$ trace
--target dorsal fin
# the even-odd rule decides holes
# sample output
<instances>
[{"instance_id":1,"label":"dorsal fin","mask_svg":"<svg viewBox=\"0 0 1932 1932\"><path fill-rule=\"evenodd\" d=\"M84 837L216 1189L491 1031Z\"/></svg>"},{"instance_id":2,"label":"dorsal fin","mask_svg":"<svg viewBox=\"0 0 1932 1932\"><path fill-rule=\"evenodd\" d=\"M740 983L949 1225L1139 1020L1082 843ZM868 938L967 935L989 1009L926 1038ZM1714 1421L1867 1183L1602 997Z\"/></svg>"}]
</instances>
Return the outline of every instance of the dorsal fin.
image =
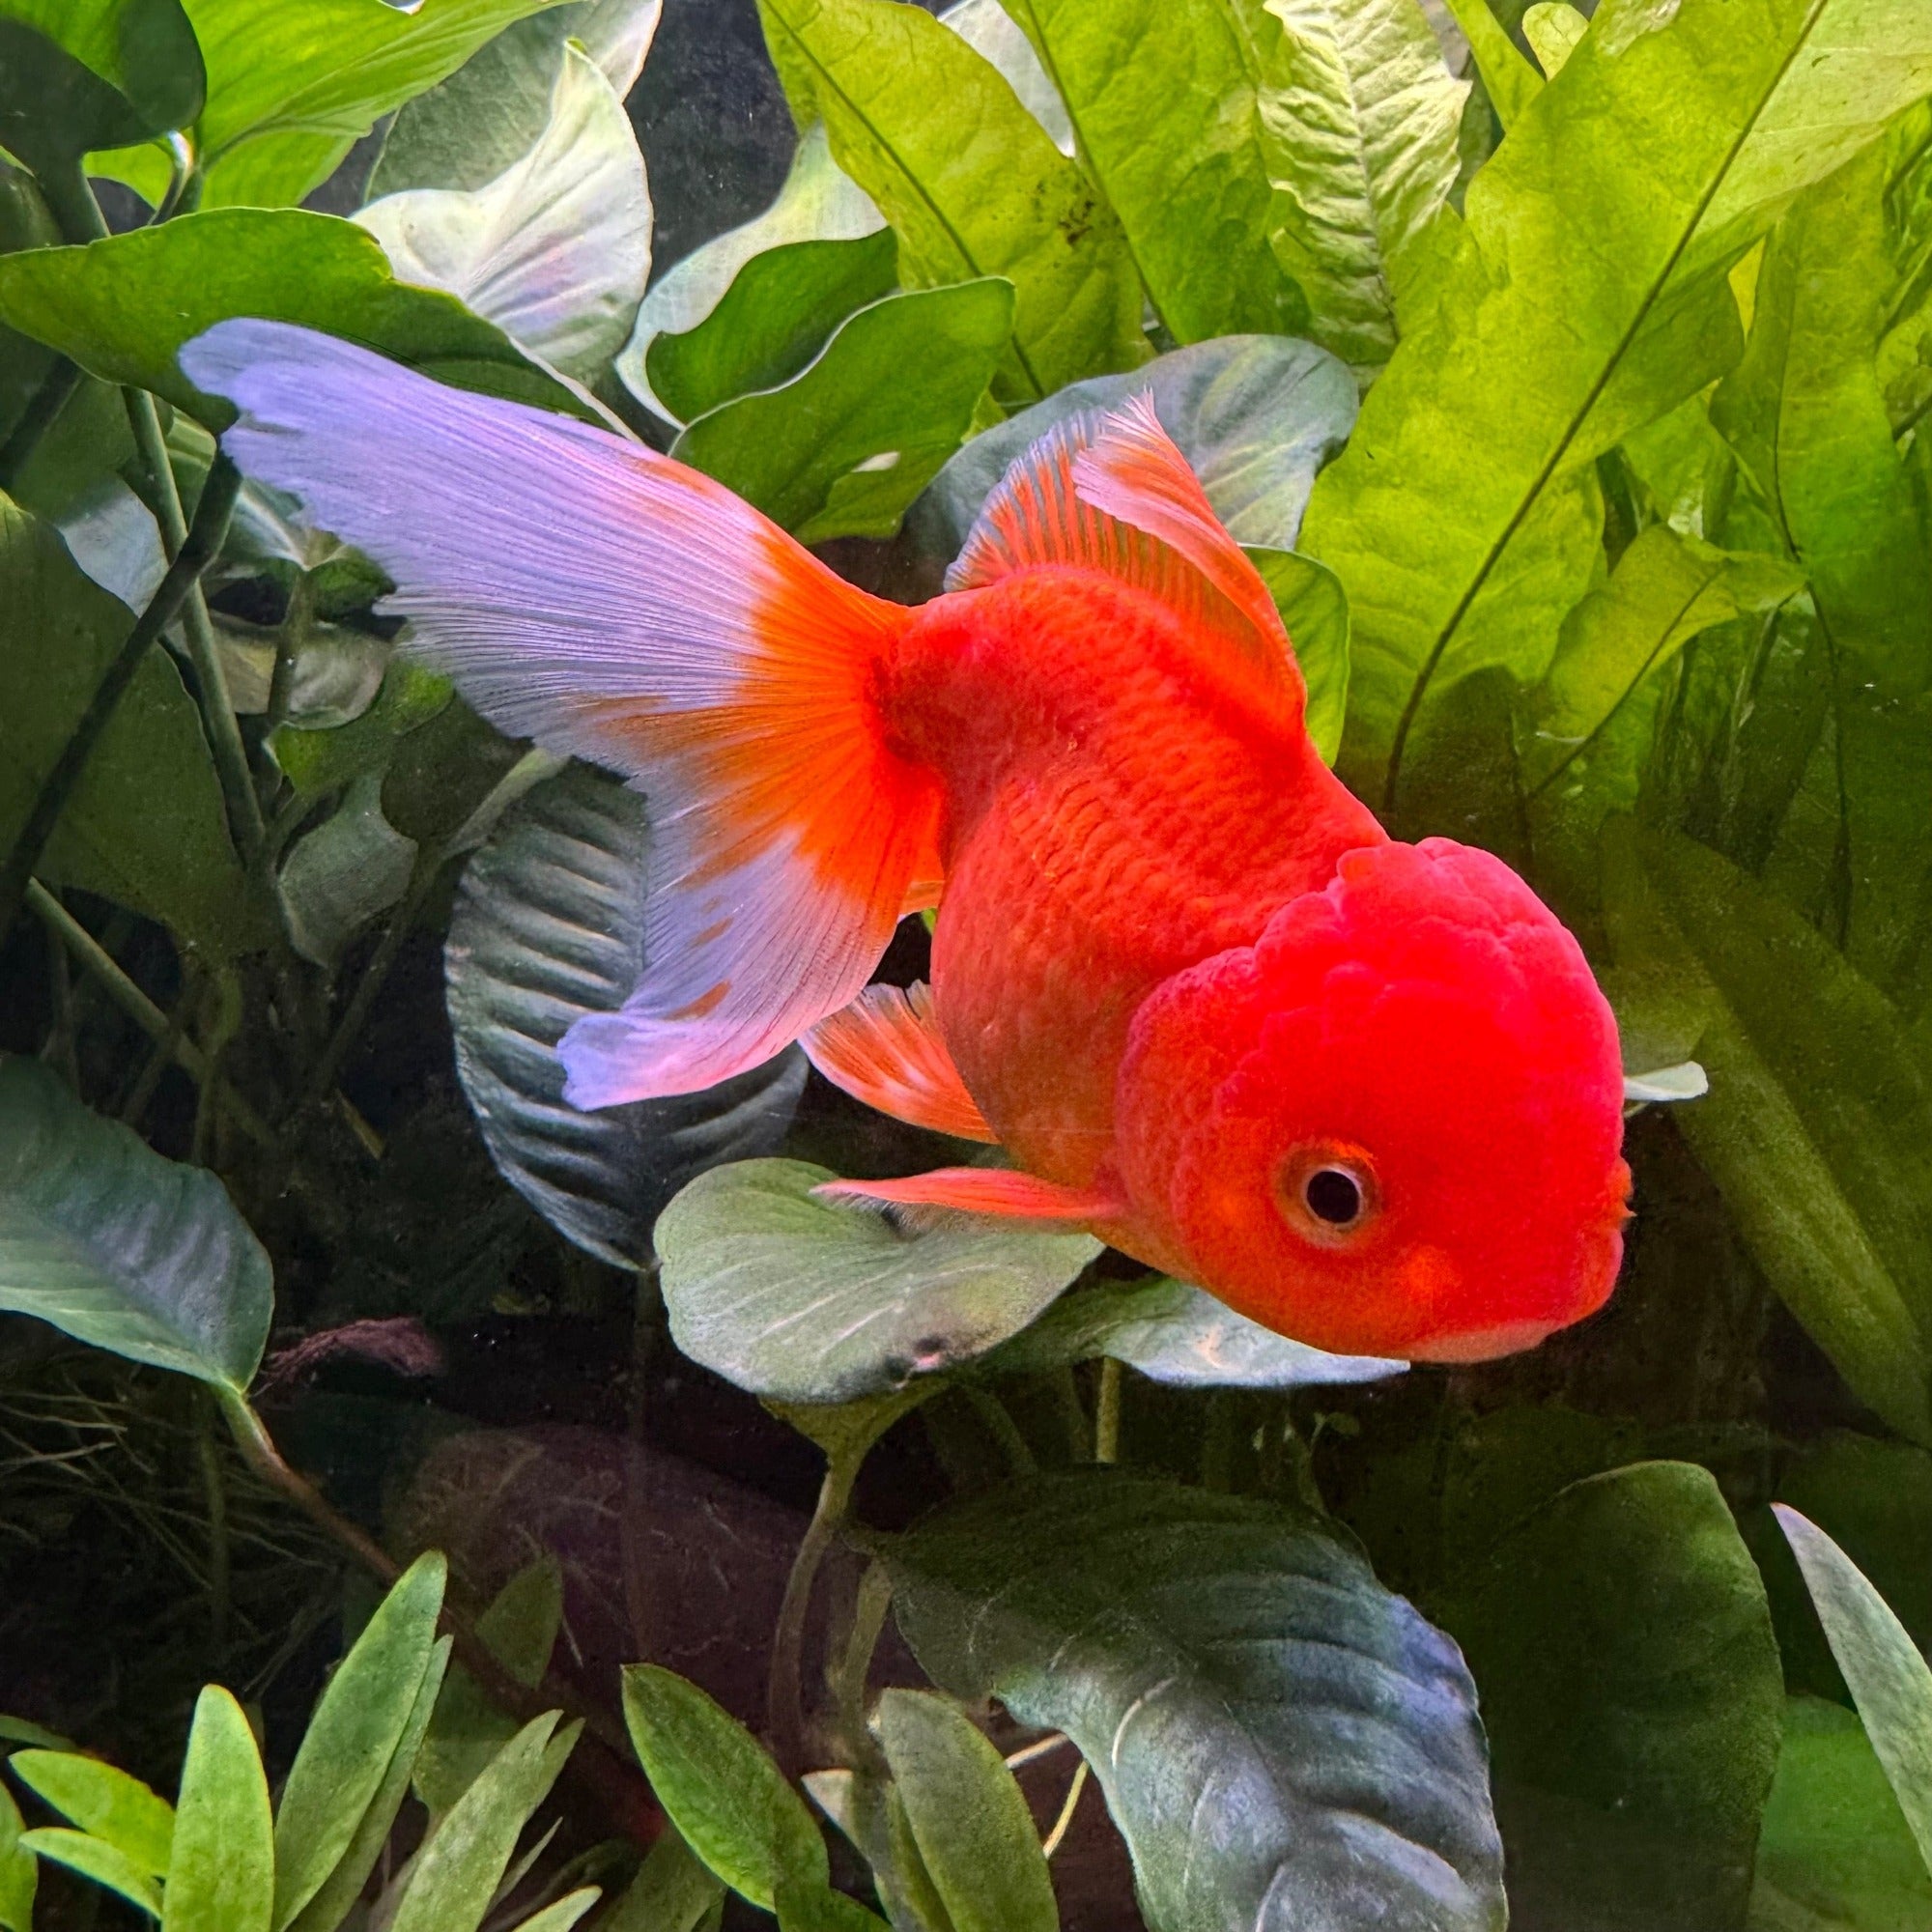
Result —
<instances>
[{"instance_id":1,"label":"dorsal fin","mask_svg":"<svg viewBox=\"0 0 1932 1932\"><path fill-rule=\"evenodd\" d=\"M1162 429L1150 397L1140 393L1111 412L1081 412L1054 425L1011 465L987 499L945 582L949 591L977 587L1027 569L1057 563L1097 569L1139 586L1221 638L1243 659L1287 682L1299 702L1305 692L1289 639L1264 582L1215 516L1187 461Z\"/></svg>"},{"instance_id":2,"label":"dorsal fin","mask_svg":"<svg viewBox=\"0 0 1932 1932\"><path fill-rule=\"evenodd\" d=\"M998 1140L965 1086L938 1032L929 989L923 982L905 990L885 984L871 984L845 1007L817 1023L802 1038L811 1065L838 1088L895 1119L959 1138L989 1142Z\"/></svg>"}]
</instances>

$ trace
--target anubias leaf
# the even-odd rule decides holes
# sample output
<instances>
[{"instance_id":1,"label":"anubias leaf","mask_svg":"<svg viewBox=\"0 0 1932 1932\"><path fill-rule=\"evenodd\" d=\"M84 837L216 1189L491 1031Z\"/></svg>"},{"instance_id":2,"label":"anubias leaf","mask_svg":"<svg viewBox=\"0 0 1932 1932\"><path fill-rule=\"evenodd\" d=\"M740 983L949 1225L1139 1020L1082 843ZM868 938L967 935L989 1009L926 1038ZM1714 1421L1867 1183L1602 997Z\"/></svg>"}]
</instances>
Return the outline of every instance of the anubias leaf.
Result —
<instances>
[{"instance_id":1,"label":"anubias leaf","mask_svg":"<svg viewBox=\"0 0 1932 1932\"><path fill-rule=\"evenodd\" d=\"M807 1074L803 1056L793 1050L706 1092L585 1112L566 1104L556 1044L577 1017L619 1008L643 971L644 871L649 848L648 810L639 793L583 766L573 766L522 800L469 864L452 915L445 953L446 995L461 1079L493 1159L509 1181L571 1241L615 1265L635 1267L648 1258L651 1224L674 1192L705 1168L769 1151L782 1138Z\"/></svg>"},{"instance_id":2,"label":"anubias leaf","mask_svg":"<svg viewBox=\"0 0 1932 1932\"><path fill-rule=\"evenodd\" d=\"M128 1128L89 1112L46 1067L16 1058L0 1061L0 1309L35 1316L92 1345L240 1393L260 1362L273 1308L270 1259L232 1205L220 1181L206 1170L166 1160L147 1148Z\"/></svg>"},{"instance_id":3,"label":"anubias leaf","mask_svg":"<svg viewBox=\"0 0 1932 1932\"><path fill-rule=\"evenodd\" d=\"M834 158L884 213L899 238L901 269L908 284L947 284L991 275L1010 280L1018 293L1014 340L995 388L998 401L1018 404L1038 400L1077 378L1144 361L1140 281L1119 221L1075 162L1064 156L991 63L919 9L889 0L760 0L768 43L801 125L823 118Z\"/></svg>"},{"instance_id":4,"label":"anubias leaf","mask_svg":"<svg viewBox=\"0 0 1932 1932\"><path fill-rule=\"evenodd\" d=\"M903 1235L883 1215L811 1198L811 1188L838 1178L823 1168L792 1160L758 1160L714 1170L688 1185L659 1219L656 1236L672 1335L684 1353L754 1393L801 1405L843 1403L896 1388L915 1376L968 1361L1017 1332L1051 1303L1100 1250L1092 1236L1000 1227L943 1227Z\"/></svg>"},{"instance_id":5,"label":"anubias leaf","mask_svg":"<svg viewBox=\"0 0 1932 1932\"><path fill-rule=\"evenodd\" d=\"M270 1932L275 1888L270 1799L266 1775L246 1716L229 1691L213 1684L201 1690L189 1735L181 1783L171 1860L165 1884L161 1932Z\"/></svg>"},{"instance_id":6,"label":"anubias leaf","mask_svg":"<svg viewBox=\"0 0 1932 1932\"><path fill-rule=\"evenodd\" d=\"M1377 1925L1394 1932L1498 1932L1505 1919L1501 1862L1473 1690L1455 1645L1377 1583L1355 1547L1320 1520L1289 1508L1107 1471L1041 1480L949 1509L885 1549L901 1628L934 1681L963 1697L998 1696L1022 1721L1065 1729L1093 1766L1133 1856L1143 1910L1153 1932L1290 1932L1290 1927Z\"/></svg>"}]
</instances>

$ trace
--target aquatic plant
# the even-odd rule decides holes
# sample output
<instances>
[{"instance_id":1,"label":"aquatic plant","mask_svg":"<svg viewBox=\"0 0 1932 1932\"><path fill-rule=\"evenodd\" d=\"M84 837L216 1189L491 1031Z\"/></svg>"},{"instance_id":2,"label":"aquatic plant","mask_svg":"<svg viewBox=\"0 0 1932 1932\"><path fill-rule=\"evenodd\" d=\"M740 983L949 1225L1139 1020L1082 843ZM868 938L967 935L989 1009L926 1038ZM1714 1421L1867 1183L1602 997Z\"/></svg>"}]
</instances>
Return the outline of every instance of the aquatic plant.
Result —
<instances>
[{"instance_id":1,"label":"aquatic plant","mask_svg":"<svg viewBox=\"0 0 1932 1932\"><path fill-rule=\"evenodd\" d=\"M1152 1932L1241 1925L1881 1931L1932 1918L1926 1761L1932 1749L1932 14L1917 0L1495 1L1128 0L765 0L737 64L790 110L762 188L706 202L696 108L675 97L654 0L0 0L0 1734L20 1744L0 1806L0 1929L54 1924L76 1873L177 1926L693 1929L753 1909L792 1931L1021 1932L1137 1911ZM1521 1360L1456 1372L1321 1353L1069 1233L855 1214L813 1193L963 1155L839 1098L791 1050L708 1092L585 1113L565 1103L558 1040L624 1001L643 963L651 802L601 771L505 740L399 647L380 571L222 453L235 411L183 372L184 345L242 316L337 334L433 379L639 437L724 483L872 591L926 597L1009 463L1059 419L1147 393L1294 639L1320 751L1398 838L1450 835L1506 858L1582 939L1623 1033L1636 1214L1624 1282L1606 1313ZM163 1779L186 1736L178 1804L23 1720L58 1715L61 1647L146 1652L138 1724L90 1686L82 1742ZM80 1634L101 1563L79 1521L172 1613ZM369 1615L300 1732L336 1616ZM703 1460L814 1508L795 1519L690 1466ZM86 1381L48 1331L133 1365ZM886 977L920 978L927 938L910 919ZM542 513L561 555L586 538L563 499ZM1134 1904L1095 1874L1123 1841ZM654 238L698 243L653 280Z\"/></svg>"}]
</instances>

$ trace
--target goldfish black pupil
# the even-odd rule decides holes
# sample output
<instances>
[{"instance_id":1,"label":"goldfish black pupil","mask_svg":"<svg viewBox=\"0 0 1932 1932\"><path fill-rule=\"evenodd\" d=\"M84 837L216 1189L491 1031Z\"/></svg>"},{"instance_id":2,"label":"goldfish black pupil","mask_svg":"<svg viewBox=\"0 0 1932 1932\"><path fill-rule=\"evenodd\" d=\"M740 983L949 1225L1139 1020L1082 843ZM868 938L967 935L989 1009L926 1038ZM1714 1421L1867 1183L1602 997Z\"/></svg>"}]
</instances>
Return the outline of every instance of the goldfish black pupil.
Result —
<instances>
[{"instance_id":1,"label":"goldfish black pupil","mask_svg":"<svg viewBox=\"0 0 1932 1932\"><path fill-rule=\"evenodd\" d=\"M1311 1174L1304 1184L1303 1194L1308 1208L1318 1219L1337 1227L1350 1226L1359 1216L1363 1206L1361 1185L1353 1177L1341 1169L1324 1166Z\"/></svg>"}]
</instances>

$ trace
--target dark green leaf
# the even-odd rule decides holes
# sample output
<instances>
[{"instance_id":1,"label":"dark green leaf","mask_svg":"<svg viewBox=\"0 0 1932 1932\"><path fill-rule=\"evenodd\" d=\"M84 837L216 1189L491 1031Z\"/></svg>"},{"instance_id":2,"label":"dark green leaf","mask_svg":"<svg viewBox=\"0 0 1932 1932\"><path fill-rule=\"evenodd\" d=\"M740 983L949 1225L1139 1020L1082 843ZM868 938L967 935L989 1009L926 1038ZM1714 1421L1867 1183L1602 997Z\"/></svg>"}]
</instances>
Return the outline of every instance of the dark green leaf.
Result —
<instances>
[{"instance_id":1,"label":"dark green leaf","mask_svg":"<svg viewBox=\"0 0 1932 1932\"><path fill-rule=\"evenodd\" d=\"M161 1932L270 1932L273 1912L275 1878L270 1794L259 1752L244 1713L229 1691L211 1685L201 1691L190 1731L182 1777L172 1857L165 1881Z\"/></svg>"},{"instance_id":2,"label":"dark green leaf","mask_svg":"<svg viewBox=\"0 0 1932 1932\"><path fill-rule=\"evenodd\" d=\"M487 1146L504 1176L569 1239L616 1266L638 1266L650 1253L650 1227L670 1195L704 1168L766 1152L781 1140L807 1073L803 1056L791 1051L709 1092L585 1112L567 1106L555 1043L583 1013L621 1007L643 971L643 890L649 833L646 804L637 792L585 767L575 766L537 788L507 815L468 867L452 916L445 954L446 991L459 1073Z\"/></svg>"},{"instance_id":3,"label":"dark green leaf","mask_svg":"<svg viewBox=\"0 0 1932 1932\"><path fill-rule=\"evenodd\" d=\"M767 39L801 125L823 118L838 163L876 203L898 235L902 274L912 284L951 284L977 277L1003 276L1018 291L1013 345L995 390L1001 401L1035 402L1075 379L1145 360L1139 278L1117 218L1075 163L1062 155L995 69L962 40L919 11L885 0L760 0Z\"/></svg>"},{"instance_id":4,"label":"dark green leaf","mask_svg":"<svg viewBox=\"0 0 1932 1932\"><path fill-rule=\"evenodd\" d=\"M668 1670L639 1663L623 1671L623 1703L630 1736L660 1802L684 1839L720 1879L762 1909L771 1910L778 1887L786 1882L828 1886L829 1863L822 1835L804 1804L758 1743L701 1690Z\"/></svg>"},{"instance_id":5,"label":"dark green leaf","mask_svg":"<svg viewBox=\"0 0 1932 1932\"><path fill-rule=\"evenodd\" d=\"M940 1229L902 1235L883 1216L813 1199L810 1190L837 1177L817 1166L791 1160L757 1160L714 1170L689 1184L661 1215L655 1234L672 1335L684 1353L753 1392L796 1403L838 1403L895 1388L914 1377L972 1359L1015 1333L1040 1313L1100 1250L1092 1236L994 1228Z\"/></svg>"},{"instance_id":6,"label":"dark green leaf","mask_svg":"<svg viewBox=\"0 0 1932 1932\"><path fill-rule=\"evenodd\" d=\"M1677 1932L1684 1926L1738 1926L1746 1905L1758 1816L1776 1768L1783 1688L1762 1583L1711 1475L1689 1463L1644 1463L1588 1478L1561 1491L1463 1571L1442 1613L1463 1646L1482 1692L1516 1900L1540 1916L1581 1932Z\"/></svg>"},{"instance_id":7,"label":"dark green leaf","mask_svg":"<svg viewBox=\"0 0 1932 1932\"><path fill-rule=\"evenodd\" d=\"M279 871L292 944L306 959L332 970L355 936L405 896L418 857L416 844L390 826L381 811L381 778L371 773L353 783L334 813L295 842Z\"/></svg>"},{"instance_id":8,"label":"dark green leaf","mask_svg":"<svg viewBox=\"0 0 1932 1932\"><path fill-rule=\"evenodd\" d=\"M235 419L232 405L198 392L178 370L176 351L217 321L237 316L262 316L343 335L431 375L465 386L569 412L581 407L572 395L523 356L506 335L445 294L397 282L379 242L354 223L298 210L237 209L197 213L75 248L39 250L0 257L0 321L63 351L98 376L148 388L218 429Z\"/></svg>"},{"instance_id":9,"label":"dark green leaf","mask_svg":"<svg viewBox=\"0 0 1932 1932\"><path fill-rule=\"evenodd\" d=\"M1059 1921L1051 1879L1024 1795L998 1750L952 1702L924 1692L891 1689L883 1694L873 1721L920 1856L956 1932L1057 1932Z\"/></svg>"},{"instance_id":10,"label":"dark green leaf","mask_svg":"<svg viewBox=\"0 0 1932 1932\"><path fill-rule=\"evenodd\" d=\"M888 294L897 282L897 247L890 229L861 238L799 242L767 249L747 261L712 312L690 330L656 334L644 358L653 394L686 423L738 396L777 386L802 372L842 320Z\"/></svg>"},{"instance_id":11,"label":"dark green leaf","mask_svg":"<svg viewBox=\"0 0 1932 1932\"><path fill-rule=\"evenodd\" d=\"M885 1921L857 1900L838 1891L787 1885L781 1886L776 1896L775 1909L781 1932L890 1932Z\"/></svg>"},{"instance_id":12,"label":"dark green leaf","mask_svg":"<svg viewBox=\"0 0 1932 1932\"><path fill-rule=\"evenodd\" d=\"M89 1112L49 1069L16 1057L0 1062L0 1309L35 1316L94 1346L238 1391L245 1389L260 1360L273 1309L270 1260L212 1173L156 1155L128 1128Z\"/></svg>"},{"instance_id":13,"label":"dark green leaf","mask_svg":"<svg viewBox=\"0 0 1932 1932\"><path fill-rule=\"evenodd\" d=\"M1044 1480L949 1510L886 1549L900 1623L921 1662L942 1686L965 1697L996 1695L1024 1722L1065 1729L1094 1767L1134 1857L1142 1906L1154 1932L1203 1932L1235 1924L1274 1932L1300 1925L1500 1929L1504 1918L1501 1868L1474 1693L1455 1646L1377 1583L1353 1545L1318 1520L1287 1508L1107 1472Z\"/></svg>"},{"instance_id":14,"label":"dark green leaf","mask_svg":"<svg viewBox=\"0 0 1932 1932\"><path fill-rule=\"evenodd\" d=\"M80 1829L113 1847L146 1874L159 1879L167 1873L172 1856L175 1809L146 1784L115 1767L79 1753L31 1748L12 1754L10 1769L26 1786Z\"/></svg>"},{"instance_id":15,"label":"dark green leaf","mask_svg":"<svg viewBox=\"0 0 1932 1932\"><path fill-rule=\"evenodd\" d=\"M318 798L345 786L363 774L383 772L395 753L397 740L438 716L453 699L449 680L399 660L389 666L372 707L345 725L326 728L278 727L270 740L270 749L289 782L305 798Z\"/></svg>"},{"instance_id":16,"label":"dark green leaf","mask_svg":"<svg viewBox=\"0 0 1932 1932\"><path fill-rule=\"evenodd\" d=\"M599 1932L692 1932L722 1898L724 1888L707 1866L696 1856L673 1825L667 1824L628 1888L612 1904L599 1925Z\"/></svg>"},{"instance_id":17,"label":"dark green leaf","mask_svg":"<svg viewBox=\"0 0 1932 1932\"><path fill-rule=\"evenodd\" d=\"M987 278L952 287L887 297L843 322L810 367L783 386L731 401L689 425L674 445L673 454L724 483L807 543L847 533L887 537L965 435L1012 330L1013 288L1001 278Z\"/></svg>"}]
</instances>

